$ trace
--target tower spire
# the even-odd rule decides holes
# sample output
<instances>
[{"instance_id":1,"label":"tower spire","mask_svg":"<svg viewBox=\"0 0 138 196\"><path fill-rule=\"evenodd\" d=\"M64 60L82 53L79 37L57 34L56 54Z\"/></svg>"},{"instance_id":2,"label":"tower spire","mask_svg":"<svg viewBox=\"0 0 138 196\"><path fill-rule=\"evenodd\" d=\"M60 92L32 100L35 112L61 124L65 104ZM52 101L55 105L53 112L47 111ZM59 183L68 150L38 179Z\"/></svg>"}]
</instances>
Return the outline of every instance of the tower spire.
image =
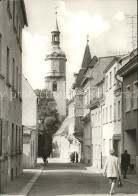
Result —
<instances>
[{"instance_id":1,"label":"tower spire","mask_svg":"<svg viewBox=\"0 0 138 196\"><path fill-rule=\"evenodd\" d=\"M57 7L55 7L55 22L54 31L58 31L59 32L58 22L57 17Z\"/></svg>"},{"instance_id":2,"label":"tower spire","mask_svg":"<svg viewBox=\"0 0 138 196\"><path fill-rule=\"evenodd\" d=\"M87 46L89 42L89 34L87 34Z\"/></svg>"},{"instance_id":3,"label":"tower spire","mask_svg":"<svg viewBox=\"0 0 138 196\"><path fill-rule=\"evenodd\" d=\"M54 30L50 33L52 33L52 44L55 45L59 45L60 41L60 34L58 26L57 15L57 10L55 12L55 21ZM57 8L58 7L55 8L56 10Z\"/></svg>"},{"instance_id":4,"label":"tower spire","mask_svg":"<svg viewBox=\"0 0 138 196\"><path fill-rule=\"evenodd\" d=\"M82 64L82 68L87 68L91 61L91 55L89 46L88 42L89 44L89 36L87 33L87 44L86 45L84 54Z\"/></svg>"}]
</instances>

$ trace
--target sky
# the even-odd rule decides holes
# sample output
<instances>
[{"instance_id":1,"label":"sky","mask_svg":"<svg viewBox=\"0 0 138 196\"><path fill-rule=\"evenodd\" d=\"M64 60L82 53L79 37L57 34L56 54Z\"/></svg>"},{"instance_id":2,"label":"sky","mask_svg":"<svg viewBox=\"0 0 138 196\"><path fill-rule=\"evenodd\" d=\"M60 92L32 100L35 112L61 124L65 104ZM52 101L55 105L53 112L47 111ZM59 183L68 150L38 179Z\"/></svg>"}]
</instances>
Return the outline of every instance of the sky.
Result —
<instances>
[{"instance_id":1,"label":"sky","mask_svg":"<svg viewBox=\"0 0 138 196\"><path fill-rule=\"evenodd\" d=\"M46 66L45 57L51 46L51 31L53 30L55 22L55 10L57 10L58 23L61 34L60 43L61 48L66 54L67 60L66 67L67 89L67 97L68 97L70 89L74 81L74 73L77 73L81 66L82 61L84 52L86 45L87 35L89 35L89 44L92 58L95 54L97 57L106 56L110 56L116 53L120 53L127 52L132 50L131 41L131 26L127 24L131 22L127 15L137 15L137 0L25 0L25 4L27 15L28 23L28 27L23 28L23 74L28 80L33 89L41 89L45 88L45 80Z\"/></svg>"}]
</instances>

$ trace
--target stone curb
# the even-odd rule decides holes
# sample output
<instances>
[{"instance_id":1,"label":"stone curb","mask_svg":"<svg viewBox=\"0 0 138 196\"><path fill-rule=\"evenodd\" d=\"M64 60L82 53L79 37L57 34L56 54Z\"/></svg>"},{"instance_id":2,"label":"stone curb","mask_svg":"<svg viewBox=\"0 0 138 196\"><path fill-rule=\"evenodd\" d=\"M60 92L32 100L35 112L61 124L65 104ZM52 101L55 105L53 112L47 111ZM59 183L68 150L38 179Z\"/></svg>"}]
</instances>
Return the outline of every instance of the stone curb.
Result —
<instances>
[{"instance_id":1,"label":"stone curb","mask_svg":"<svg viewBox=\"0 0 138 196\"><path fill-rule=\"evenodd\" d=\"M129 180L122 179L122 181L133 184L138 186L138 183L134 182L133 182Z\"/></svg>"},{"instance_id":2,"label":"stone curb","mask_svg":"<svg viewBox=\"0 0 138 196\"><path fill-rule=\"evenodd\" d=\"M19 193L20 196L27 196L30 191L37 180L41 174L44 168L44 167L41 166L41 170L37 173L35 174L33 178L28 182L30 183L27 183L27 184Z\"/></svg>"}]
</instances>

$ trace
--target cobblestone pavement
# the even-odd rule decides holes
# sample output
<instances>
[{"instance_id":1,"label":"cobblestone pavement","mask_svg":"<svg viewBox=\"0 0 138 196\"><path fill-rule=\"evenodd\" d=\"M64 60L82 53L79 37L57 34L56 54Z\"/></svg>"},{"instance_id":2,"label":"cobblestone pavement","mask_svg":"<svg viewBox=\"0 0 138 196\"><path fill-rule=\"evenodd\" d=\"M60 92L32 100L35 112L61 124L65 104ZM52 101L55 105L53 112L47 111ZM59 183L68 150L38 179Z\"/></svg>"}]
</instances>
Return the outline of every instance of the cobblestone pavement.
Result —
<instances>
[{"instance_id":1,"label":"cobblestone pavement","mask_svg":"<svg viewBox=\"0 0 138 196\"><path fill-rule=\"evenodd\" d=\"M23 173L16 178L8 184L2 188L1 193L3 194L0 194L0 195L4 196L9 195L13 196L17 195L21 195L21 194L25 196L26 194L30 189L30 183L34 178L37 175L42 171L42 167L38 164L34 169L24 169ZM32 181L32 184L33 186L33 182Z\"/></svg>"},{"instance_id":2,"label":"cobblestone pavement","mask_svg":"<svg viewBox=\"0 0 138 196\"><path fill-rule=\"evenodd\" d=\"M78 196L99 195L97 196L104 195L108 195L109 193L109 184L107 179L100 174L89 172L85 167L77 166L77 164L69 163L56 163L52 162L47 165L46 165L43 171L31 190L29 194L29 196L61 196L74 195ZM116 187L116 195L137 195L138 190L138 186L125 182L123 182L123 187L121 188Z\"/></svg>"}]
</instances>

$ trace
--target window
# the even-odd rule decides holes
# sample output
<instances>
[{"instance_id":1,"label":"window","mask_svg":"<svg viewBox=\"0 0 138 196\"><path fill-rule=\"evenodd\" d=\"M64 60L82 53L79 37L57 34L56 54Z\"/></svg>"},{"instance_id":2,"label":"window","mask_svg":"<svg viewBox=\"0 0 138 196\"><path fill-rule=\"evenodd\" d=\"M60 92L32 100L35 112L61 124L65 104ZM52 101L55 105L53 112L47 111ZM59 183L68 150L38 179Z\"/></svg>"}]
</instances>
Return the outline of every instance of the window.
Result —
<instances>
[{"instance_id":1,"label":"window","mask_svg":"<svg viewBox=\"0 0 138 196\"><path fill-rule=\"evenodd\" d=\"M0 156L2 156L2 119L0 117Z\"/></svg>"},{"instance_id":2,"label":"window","mask_svg":"<svg viewBox=\"0 0 138 196\"><path fill-rule=\"evenodd\" d=\"M18 14L16 17L16 28L18 34Z\"/></svg>"},{"instance_id":3,"label":"window","mask_svg":"<svg viewBox=\"0 0 138 196\"><path fill-rule=\"evenodd\" d=\"M87 93L85 91L84 96L84 104L88 103L87 102Z\"/></svg>"},{"instance_id":4,"label":"window","mask_svg":"<svg viewBox=\"0 0 138 196\"><path fill-rule=\"evenodd\" d=\"M10 6L11 2L10 0L7 0L7 8L8 14L10 19L12 19L11 8L11 4Z\"/></svg>"},{"instance_id":5,"label":"window","mask_svg":"<svg viewBox=\"0 0 138 196\"><path fill-rule=\"evenodd\" d=\"M106 123L108 123L108 108L106 106Z\"/></svg>"},{"instance_id":6,"label":"window","mask_svg":"<svg viewBox=\"0 0 138 196\"><path fill-rule=\"evenodd\" d=\"M15 0L13 0L13 24L15 27Z\"/></svg>"},{"instance_id":7,"label":"window","mask_svg":"<svg viewBox=\"0 0 138 196\"><path fill-rule=\"evenodd\" d=\"M133 108L133 109L137 109L138 107L138 81L135 81L133 84L133 95L132 99L133 101L132 100Z\"/></svg>"},{"instance_id":8,"label":"window","mask_svg":"<svg viewBox=\"0 0 138 196\"><path fill-rule=\"evenodd\" d=\"M107 140L103 139L103 155L107 154L105 153L106 147L106 141Z\"/></svg>"},{"instance_id":9,"label":"window","mask_svg":"<svg viewBox=\"0 0 138 196\"><path fill-rule=\"evenodd\" d=\"M109 150L113 149L112 148L112 139L109 139Z\"/></svg>"},{"instance_id":10,"label":"window","mask_svg":"<svg viewBox=\"0 0 138 196\"><path fill-rule=\"evenodd\" d=\"M6 72L6 78L8 83L9 81L9 48L7 46L7 60L6 65L7 63Z\"/></svg>"},{"instance_id":11,"label":"window","mask_svg":"<svg viewBox=\"0 0 138 196\"><path fill-rule=\"evenodd\" d=\"M21 89L22 86L22 83L21 74L19 72L19 92L21 96L22 87Z\"/></svg>"},{"instance_id":12,"label":"window","mask_svg":"<svg viewBox=\"0 0 138 196\"><path fill-rule=\"evenodd\" d=\"M21 28L19 24L19 39L21 45Z\"/></svg>"},{"instance_id":13,"label":"window","mask_svg":"<svg viewBox=\"0 0 138 196\"><path fill-rule=\"evenodd\" d=\"M14 148L14 124L12 122L12 129L11 142L11 149L13 152Z\"/></svg>"},{"instance_id":14,"label":"window","mask_svg":"<svg viewBox=\"0 0 138 196\"><path fill-rule=\"evenodd\" d=\"M98 124L100 128L100 122L101 118L100 111L99 112L99 116L98 120L99 124Z\"/></svg>"},{"instance_id":15,"label":"window","mask_svg":"<svg viewBox=\"0 0 138 196\"><path fill-rule=\"evenodd\" d=\"M112 105L110 105L110 122L112 122Z\"/></svg>"},{"instance_id":16,"label":"window","mask_svg":"<svg viewBox=\"0 0 138 196\"><path fill-rule=\"evenodd\" d=\"M18 126L16 124L16 153L18 149Z\"/></svg>"},{"instance_id":17,"label":"window","mask_svg":"<svg viewBox=\"0 0 138 196\"><path fill-rule=\"evenodd\" d=\"M114 86L116 83L116 76L115 78L116 72L116 67L114 67Z\"/></svg>"},{"instance_id":18,"label":"window","mask_svg":"<svg viewBox=\"0 0 138 196\"><path fill-rule=\"evenodd\" d=\"M110 89L112 86L112 72L110 72Z\"/></svg>"},{"instance_id":19,"label":"window","mask_svg":"<svg viewBox=\"0 0 138 196\"><path fill-rule=\"evenodd\" d=\"M103 108L103 124L105 124L105 116L104 112L105 110Z\"/></svg>"},{"instance_id":20,"label":"window","mask_svg":"<svg viewBox=\"0 0 138 196\"><path fill-rule=\"evenodd\" d=\"M18 67L16 67L16 90L18 93Z\"/></svg>"},{"instance_id":21,"label":"window","mask_svg":"<svg viewBox=\"0 0 138 196\"><path fill-rule=\"evenodd\" d=\"M126 92L125 101L126 112L130 111L131 109L131 89L129 84L126 88Z\"/></svg>"},{"instance_id":22,"label":"window","mask_svg":"<svg viewBox=\"0 0 138 196\"><path fill-rule=\"evenodd\" d=\"M15 77L15 62L13 57L13 59L12 72L12 86L14 89Z\"/></svg>"},{"instance_id":23,"label":"window","mask_svg":"<svg viewBox=\"0 0 138 196\"><path fill-rule=\"evenodd\" d=\"M57 91L57 82L55 80L53 83L53 91Z\"/></svg>"},{"instance_id":24,"label":"window","mask_svg":"<svg viewBox=\"0 0 138 196\"><path fill-rule=\"evenodd\" d=\"M1 73L2 63L2 35L0 33L0 71Z\"/></svg>"},{"instance_id":25,"label":"window","mask_svg":"<svg viewBox=\"0 0 138 196\"><path fill-rule=\"evenodd\" d=\"M94 126L94 114L92 114L92 129Z\"/></svg>"},{"instance_id":26,"label":"window","mask_svg":"<svg viewBox=\"0 0 138 196\"><path fill-rule=\"evenodd\" d=\"M97 112L95 115L95 127L97 127Z\"/></svg>"},{"instance_id":27,"label":"window","mask_svg":"<svg viewBox=\"0 0 138 196\"><path fill-rule=\"evenodd\" d=\"M57 60L53 61L53 71L57 72L57 71L59 65L59 61L55 61Z\"/></svg>"},{"instance_id":28,"label":"window","mask_svg":"<svg viewBox=\"0 0 138 196\"><path fill-rule=\"evenodd\" d=\"M89 102L89 90L87 90L87 105Z\"/></svg>"},{"instance_id":29,"label":"window","mask_svg":"<svg viewBox=\"0 0 138 196\"><path fill-rule=\"evenodd\" d=\"M118 120L122 119L121 118L121 110L120 101L118 101Z\"/></svg>"},{"instance_id":30,"label":"window","mask_svg":"<svg viewBox=\"0 0 138 196\"><path fill-rule=\"evenodd\" d=\"M108 88L108 77L107 75L105 81L106 85L105 83L106 89L107 92Z\"/></svg>"},{"instance_id":31,"label":"window","mask_svg":"<svg viewBox=\"0 0 138 196\"><path fill-rule=\"evenodd\" d=\"M116 121L116 103L114 103L114 121Z\"/></svg>"}]
</instances>

